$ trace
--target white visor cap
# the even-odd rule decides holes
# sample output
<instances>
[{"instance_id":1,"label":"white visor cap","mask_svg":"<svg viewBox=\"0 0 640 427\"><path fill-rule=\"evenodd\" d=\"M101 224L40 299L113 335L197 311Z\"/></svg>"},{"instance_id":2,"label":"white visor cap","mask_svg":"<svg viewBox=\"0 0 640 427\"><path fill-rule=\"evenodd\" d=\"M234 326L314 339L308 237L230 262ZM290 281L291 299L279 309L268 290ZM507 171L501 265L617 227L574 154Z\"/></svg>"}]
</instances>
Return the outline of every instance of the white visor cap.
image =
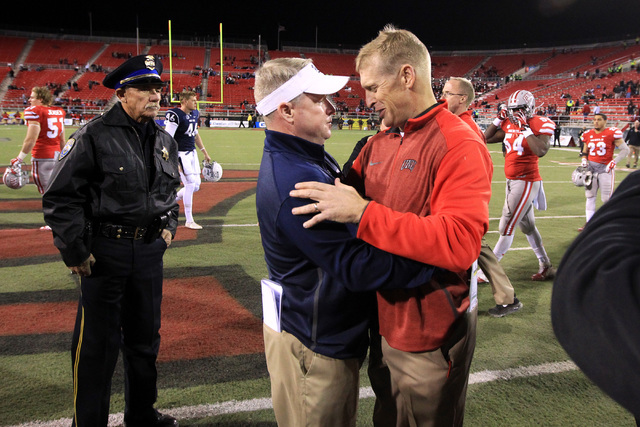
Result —
<instances>
[{"instance_id":1,"label":"white visor cap","mask_svg":"<svg viewBox=\"0 0 640 427\"><path fill-rule=\"evenodd\" d=\"M349 76L340 76L326 75L321 72L312 64L308 64L295 75L259 102L256 107L259 114L263 115L267 115L276 110L281 103L289 102L301 94L306 93L322 95L330 95L336 93L346 85L349 80Z\"/></svg>"}]
</instances>

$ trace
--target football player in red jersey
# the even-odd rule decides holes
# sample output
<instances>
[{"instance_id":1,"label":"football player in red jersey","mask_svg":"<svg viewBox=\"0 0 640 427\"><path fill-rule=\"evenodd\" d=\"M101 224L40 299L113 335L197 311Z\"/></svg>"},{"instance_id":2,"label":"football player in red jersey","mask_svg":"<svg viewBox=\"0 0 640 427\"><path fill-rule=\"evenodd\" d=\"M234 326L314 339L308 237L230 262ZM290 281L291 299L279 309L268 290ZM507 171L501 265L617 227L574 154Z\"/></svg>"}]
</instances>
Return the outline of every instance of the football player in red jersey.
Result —
<instances>
[{"instance_id":1,"label":"football player in red jersey","mask_svg":"<svg viewBox=\"0 0 640 427\"><path fill-rule=\"evenodd\" d=\"M546 211L546 202L542 181L538 168L538 158L544 156L550 148L550 140L553 136L556 125L552 120L542 116L534 115L535 107L535 99L531 91L519 90L510 95L506 108L500 110L498 115L485 131L486 140L496 139L504 139L505 153L506 196L499 227L500 237L493 250L500 260L512 245L516 225L525 234L539 261L539 271L532 275L532 280L537 281L552 279L555 271L543 245L541 236L535 224L534 207Z\"/></svg>"},{"instance_id":2,"label":"football player in red jersey","mask_svg":"<svg viewBox=\"0 0 640 427\"><path fill-rule=\"evenodd\" d=\"M478 283L489 282L491 286L496 306L488 310L488 314L494 317L503 317L520 309L523 305L515 295L514 289L505 271L483 235L481 249L478 264L481 270L478 274ZM475 90L472 82L465 78L459 77L451 77L443 87L442 98L447 101L447 109L459 117L466 123L486 142L483 133L472 117L472 112L469 108L475 97Z\"/></svg>"},{"instance_id":3,"label":"football player in red jersey","mask_svg":"<svg viewBox=\"0 0 640 427\"><path fill-rule=\"evenodd\" d=\"M32 162L32 175L39 192L43 194L49 182L57 158L65 144L64 125L65 111L61 108L52 106L53 96L47 87L34 87L29 98L30 106L24 111L24 119L28 127L26 136L19 155L10 161L12 166L23 163L27 154L31 152Z\"/></svg>"},{"instance_id":4,"label":"football player in red jersey","mask_svg":"<svg viewBox=\"0 0 640 427\"><path fill-rule=\"evenodd\" d=\"M612 194L615 182L615 165L626 158L629 152L629 148L622 138L622 131L614 127L607 127L607 117L604 113L595 114L593 120L594 128L586 132L582 136L583 145L581 153L583 167L588 167L594 175L591 187L585 188L586 202L586 223L590 220L596 210L596 197L600 188L602 202L608 201ZM620 149L619 154L613 159L614 151L616 147Z\"/></svg>"}]
</instances>

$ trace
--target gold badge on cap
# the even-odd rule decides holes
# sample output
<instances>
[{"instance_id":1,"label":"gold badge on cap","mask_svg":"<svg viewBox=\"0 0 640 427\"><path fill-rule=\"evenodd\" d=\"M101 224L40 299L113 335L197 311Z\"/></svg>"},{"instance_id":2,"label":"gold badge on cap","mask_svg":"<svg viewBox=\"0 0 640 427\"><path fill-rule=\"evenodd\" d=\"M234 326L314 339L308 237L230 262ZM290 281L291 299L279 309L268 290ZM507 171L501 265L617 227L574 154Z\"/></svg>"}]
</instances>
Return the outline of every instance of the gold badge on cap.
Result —
<instances>
[{"instance_id":1,"label":"gold badge on cap","mask_svg":"<svg viewBox=\"0 0 640 427\"><path fill-rule=\"evenodd\" d=\"M162 152L162 156L165 161L167 161L169 158L169 154L166 148L163 145Z\"/></svg>"},{"instance_id":2,"label":"gold badge on cap","mask_svg":"<svg viewBox=\"0 0 640 427\"><path fill-rule=\"evenodd\" d=\"M152 55L147 55L145 58L145 64L146 68L151 69L149 70L154 70L156 67L155 57Z\"/></svg>"}]
</instances>

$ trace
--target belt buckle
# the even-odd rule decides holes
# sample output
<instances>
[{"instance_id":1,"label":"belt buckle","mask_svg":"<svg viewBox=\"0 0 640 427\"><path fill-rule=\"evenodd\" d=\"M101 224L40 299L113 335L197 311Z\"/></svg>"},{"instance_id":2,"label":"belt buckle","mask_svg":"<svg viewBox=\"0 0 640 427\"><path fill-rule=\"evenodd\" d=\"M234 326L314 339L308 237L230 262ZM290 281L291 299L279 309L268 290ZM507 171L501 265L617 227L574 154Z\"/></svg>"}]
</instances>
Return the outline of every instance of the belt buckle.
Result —
<instances>
[{"instance_id":1,"label":"belt buckle","mask_svg":"<svg viewBox=\"0 0 640 427\"><path fill-rule=\"evenodd\" d=\"M144 238L144 236L146 232L146 227L136 227L133 236L134 240L138 240Z\"/></svg>"}]
</instances>

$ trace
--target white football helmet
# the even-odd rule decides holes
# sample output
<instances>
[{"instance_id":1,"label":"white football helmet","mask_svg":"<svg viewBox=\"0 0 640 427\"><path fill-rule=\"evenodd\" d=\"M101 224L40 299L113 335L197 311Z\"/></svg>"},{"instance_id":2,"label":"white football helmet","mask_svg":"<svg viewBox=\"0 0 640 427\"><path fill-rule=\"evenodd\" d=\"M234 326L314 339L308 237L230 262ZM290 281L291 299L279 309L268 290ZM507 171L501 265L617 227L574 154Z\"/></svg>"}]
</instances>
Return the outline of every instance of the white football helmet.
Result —
<instances>
[{"instance_id":1,"label":"white football helmet","mask_svg":"<svg viewBox=\"0 0 640 427\"><path fill-rule=\"evenodd\" d=\"M576 186L580 187L584 187L589 190L591 188L593 180L593 172L586 167L578 166L572 173L572 181Z\"/></svg>"},{"instance_id":2,"label":"white football helmet","mask_svg":"<svg viewBox=\"0 0 640 427\"><path fill-rule=\"evenodd\" d=\"M220 180L223 174L223 170L220 164L214 161L210 162L206 162L206 160L203 160L202 165L202 173L204 181L211 182L216 182Z\"/></svg>"},{"instance_id":3,"label":"white football helmet","mask_svg":"<svg viewBox=\"0 0 640 427\"><path fill-rule=\"evenodd\" d=\"M507 106L509 113L510 118L512 117L513 111L521 109L524 113L527 118L531 118L534 114L535 110L535 99L532 93L528 91L524 90L518 90L511 94L508 99Z\"/></svg>"},{"instance_id":4,"label":"white football helmet","mask_svg":"<svg viewBox=\"0 0 640 427\"><path fill-rule=\"evenodd\" d=\"M6 186L12 189L19 189L25 186L29 181L28 172L21 169L20 165L12 167L7 167L3 175L3 181Z\"/></svg>"}]
</instances>

